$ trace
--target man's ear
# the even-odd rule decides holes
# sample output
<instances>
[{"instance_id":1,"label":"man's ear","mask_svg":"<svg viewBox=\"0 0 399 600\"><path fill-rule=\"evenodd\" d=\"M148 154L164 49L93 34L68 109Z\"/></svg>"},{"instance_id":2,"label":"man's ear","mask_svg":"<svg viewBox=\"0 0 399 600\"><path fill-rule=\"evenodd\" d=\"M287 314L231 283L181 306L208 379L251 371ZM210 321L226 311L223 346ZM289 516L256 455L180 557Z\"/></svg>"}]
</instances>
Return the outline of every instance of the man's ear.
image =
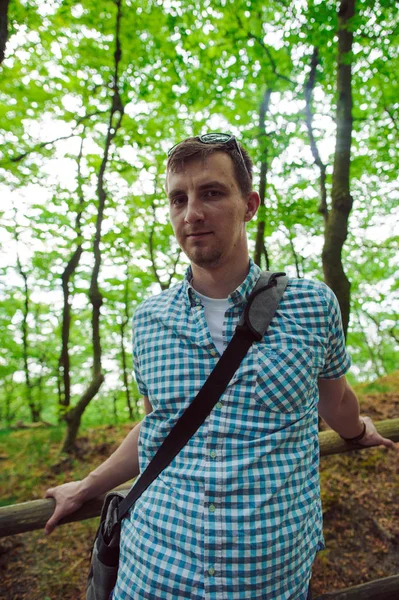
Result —
<instances>
[{"instance_id":1,"label":"man's ear","mask_svg":"<svg viewBox=\"0 0 399 600\"><path fill-rule=\"evenodd\" d=\"M246 213L244 219L245 223L251 220L255 215L258 209L260 202L260 198L258 193L254 191L253 191L248 194L246 202L247 207L246 208Z\"/></svg>"}]
</instances>

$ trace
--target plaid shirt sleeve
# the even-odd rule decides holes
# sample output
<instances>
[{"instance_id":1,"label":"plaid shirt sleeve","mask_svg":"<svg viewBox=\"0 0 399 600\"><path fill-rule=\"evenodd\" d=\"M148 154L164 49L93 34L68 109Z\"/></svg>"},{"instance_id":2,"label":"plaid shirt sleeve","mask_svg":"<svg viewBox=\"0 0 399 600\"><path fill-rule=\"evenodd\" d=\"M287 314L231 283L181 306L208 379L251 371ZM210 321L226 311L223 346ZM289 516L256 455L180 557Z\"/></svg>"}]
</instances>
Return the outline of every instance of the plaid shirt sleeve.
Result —
<instances>
[{"instance_id":1,"label":"plaid shirt sleeve","mask_svg":"<svg viewBox=\"0 0 399 600\"><path fill-rule=\"evenodd\" d=\"M349 369L351 365L351 358L346 348L340 308L336 297L332 290L327 286L323 284L322 295L323 293L326 309L326 322L328 323L327 340L327 345L324 365L319 374L319 378L330 379L337 379L343 376Z\"/></svg>"}]
</instances>

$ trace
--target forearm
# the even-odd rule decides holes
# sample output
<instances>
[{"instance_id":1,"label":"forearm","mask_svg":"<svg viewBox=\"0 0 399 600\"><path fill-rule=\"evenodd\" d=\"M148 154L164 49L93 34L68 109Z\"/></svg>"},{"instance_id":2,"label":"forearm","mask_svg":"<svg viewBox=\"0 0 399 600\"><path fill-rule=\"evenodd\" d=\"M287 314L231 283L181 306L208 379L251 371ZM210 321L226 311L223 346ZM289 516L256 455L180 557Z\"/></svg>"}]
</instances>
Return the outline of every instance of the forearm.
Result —
<instances>
[{"instance_id":1,"label":"forearm","mask_svg":"<svg viewBox=\"0 0 399 600\"><path fill-rule=\"evenodd\" d=\"M363 429L363 425L360 419L360 409L358 400L356 394L345 380L342 395L340 401L336 398L332 401L325 403L320 402L319 409L319 413L329 426L345 438L352 438L360 434ZM319 389L321 382L319 382Z\"/></svg>"},{"instance_id":2,"label":"forearm","mask_svg":"<svg viewBox=\"0 0 399 600\"><path fill-rule=\"evenodd\" d=\"M135 477L139 474L138 448L138 439L140 430L141 422L139 422L126 437L114 453L103 463L80 482L79 490L79 494L82 501L86 501L107 491Z\"/></svg>"}]
</instances>

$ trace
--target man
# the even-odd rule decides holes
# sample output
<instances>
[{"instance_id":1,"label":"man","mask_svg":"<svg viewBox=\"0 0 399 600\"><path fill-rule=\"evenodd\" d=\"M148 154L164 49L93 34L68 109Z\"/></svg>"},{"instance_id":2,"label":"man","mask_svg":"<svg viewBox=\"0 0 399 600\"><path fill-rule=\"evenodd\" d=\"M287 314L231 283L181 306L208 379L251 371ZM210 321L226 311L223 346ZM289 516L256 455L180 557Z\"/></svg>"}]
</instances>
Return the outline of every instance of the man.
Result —
<instances>
[{"instance_id":1,"label":"man","mask_svg":"<svg viewBox=\"0 0 399 600\"><path fill-rule=\"evenodd\" d=\"M338 304L330 288L319 282L291 279L264 341L253 344L215 408L191 440L137 502L122 527L118 580L113 595L114 600L174 599L211 600L306 600L315 553L323 547L318 468L318 412L343 438L358 438L362 444L394 446L392 442L381 437L368 417L359 418L359 403L343 377L351 364L345 348ZM45 528L49 534L61 517L77 509L82 503L135 476L146 467L175 422L199 391L233 334L247 299L259 276L259 269L249 258L245 224L255 216L260 198L252 188L252 163L233 135L210 134L180 142L169 153L166 184L171 220L177 241L192 263L183 282L144 302L136 311L133 324L133 348L136 379L144 400L146 415L105 463L79 482L69 483L46 492L56 499L56 509Z\"/></svg>"}]
</instances>

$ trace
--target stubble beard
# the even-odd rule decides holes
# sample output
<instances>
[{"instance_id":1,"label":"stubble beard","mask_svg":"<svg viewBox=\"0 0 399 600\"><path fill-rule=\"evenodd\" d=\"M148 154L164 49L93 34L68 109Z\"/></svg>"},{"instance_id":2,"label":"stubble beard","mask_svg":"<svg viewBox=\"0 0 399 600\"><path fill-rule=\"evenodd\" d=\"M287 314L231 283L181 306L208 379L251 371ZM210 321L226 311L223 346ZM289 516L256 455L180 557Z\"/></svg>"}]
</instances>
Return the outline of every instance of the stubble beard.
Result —
<instances>
[{"instance_id":1,"label":"stubble beard","mask_svg":"<svg viewBox=\"0 0 399 600\"><path fill-rule=\"evenodd\" d=\"M207 249L197 247L197 248L192 249L188 252L186 251L187 256L192 263L199 267L204 268L216 267L219 263L222 256L222 251L217 248Z\"/></svg>"}]
</instances>

